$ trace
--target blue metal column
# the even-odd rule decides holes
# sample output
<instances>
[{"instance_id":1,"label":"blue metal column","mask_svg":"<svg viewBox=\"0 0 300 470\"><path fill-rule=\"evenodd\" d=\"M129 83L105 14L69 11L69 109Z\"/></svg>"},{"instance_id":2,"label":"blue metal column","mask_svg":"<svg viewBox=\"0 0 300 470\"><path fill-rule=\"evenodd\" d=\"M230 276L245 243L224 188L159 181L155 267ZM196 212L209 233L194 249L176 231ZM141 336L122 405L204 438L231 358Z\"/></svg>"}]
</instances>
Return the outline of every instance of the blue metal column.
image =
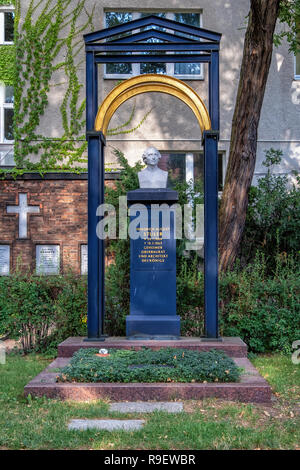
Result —
<instances>
[{"instance_id":1,"label":"blue metal column","mask_svg":"<svg viewBox=\"0 0 300 470\"><path fill-rule=\"evenodd\" d=\"M204 185L205 197L204 220L204 286L205 308L205 336L209 338L218 338L218 131L205 131L203 134L204 158Z\"/></svg>"},{"instance_id":2,"label":"blue metal column","mask_svg":"<svg viewBox=\"0 0 300 470\"><path fill-rule=\"evenodd\" d=\"M87 133L88 143L88 339L92 339L103 340L104 302L104 241L97 238L96 229L98 221L96 214L98 206L104 202L104 153L105 139L101 132L91 132Z\"/></svg>"},{"instance_id":3,"label":"blue metal column","mask_svg":"<svg viewBox=\"0 0 300 470\"><path fill-rule=\"evenodd\" d=\"M98 220L96 213L98 206L104 202L104 158L105 138L101 132L94 132L94 124L98 107L98 81L97 66L93 52L87 52L86 57L86 122L88 146L88 336L87 340L94 340L103 341L104 303L104 241L97 238L96 229Z\"/></svg>"},{"instance_id":4,"label":"blue metal column","mask_svg":"<svg viewBox=\"0 0 300 470\"><path fill-rule=\"evenodd\" d=\"M219 93L219 51L211 51L211 59L209 63L209 114L210 116L212 129L216 131L220 130Z\"/></svg>"}]
</instances>

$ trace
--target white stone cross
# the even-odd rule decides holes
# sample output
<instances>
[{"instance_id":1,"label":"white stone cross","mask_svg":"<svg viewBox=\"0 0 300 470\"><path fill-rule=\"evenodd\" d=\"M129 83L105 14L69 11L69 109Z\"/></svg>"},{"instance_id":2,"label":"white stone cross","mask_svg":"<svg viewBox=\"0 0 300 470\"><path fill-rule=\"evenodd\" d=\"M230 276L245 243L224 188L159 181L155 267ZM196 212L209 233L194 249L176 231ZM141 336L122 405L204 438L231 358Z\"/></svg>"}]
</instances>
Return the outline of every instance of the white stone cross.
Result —
<instances>
[{"instance_id":1,"label":"white stone cross","mask_svg":"<svg viewBox=\"0 0 300 470\"><path fill-rule=\"evenodd\" d=\"M41 212L39 206L28 206L27 203L27 194L25 193L19 193L19 204L18 206L14 205L11 205L7 206L7 213L14 214L19 214L19 238L27 238L27 214L30 213L37 213Z\"/></svg>"}]
</instances>

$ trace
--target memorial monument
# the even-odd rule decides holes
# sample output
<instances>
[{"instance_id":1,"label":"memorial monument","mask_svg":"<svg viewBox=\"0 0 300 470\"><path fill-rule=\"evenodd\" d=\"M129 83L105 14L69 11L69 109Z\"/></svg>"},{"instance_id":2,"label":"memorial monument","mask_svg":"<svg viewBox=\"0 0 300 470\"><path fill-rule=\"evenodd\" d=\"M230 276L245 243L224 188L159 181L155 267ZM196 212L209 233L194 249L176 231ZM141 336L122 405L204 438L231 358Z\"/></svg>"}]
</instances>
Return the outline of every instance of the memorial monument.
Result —
<instances>
[{"instance_id":1,"label":"memorial monument","mask_svg":"<svg viewBox=\"0 0 300 470\"><path fill-rule=\"evenodd\" d=\"M157 167L161 156L156 148L150 147L145 150L142 157L147 167L138 173L140 189L128 192L127 197L130 213L130 220L134 227L130 234L130 313L126 318L126 336L132 339L148 338L177 339L180 335L180 318L176 314L176 250L175 227L175 213L170 207L179 200L177 192L166 188L168 172ZM134 224L135 219L144 222Z\"/></svg>"},{"instance_id":2,"label":"memorial monument","mask_svg":"<svg viewBox=\"0 0 300 470\"><path fill-rule=\"evenodd\" d=\"M105 257L104 240L97 238L97 228L99 221L97 214L97 208L104 203L105 152L107 131L112 117L118 108L130 98L146 93L157 92L176 97L188 106L193 113L201 131L204 156L204 194L205 204L204 245L205 253L204 276L204 300L205 334L206 338L218 338L218 143L220 112L219 114L219 51L221 34L216 32L172 21L168 19L150 15L150 16L84 35L86 51L86 133L88 144L88 340L105 341L104 328L105 296ZM170 222L170 239L162 239L163 249L167 255L165 263L159 262L156 256L153 261L140 261L155 253L144 252L140 253L136 252L140 243L146 243L144 239L131 240L132 250L131 267L132 279L136 280L137 291L131 293L131 308L127 320L127 334L158 334L162 335L179 333L179 319L176 315L175 289L176 283L175 260L175 241L172 237L173 226ZM145 52L147 56L147 62L157 64L162 62L177 63L208 63L208 109L196 91L181 80L172 76L154 73L135 75L120 83L109 92L99 107L98 100L98 64L145 63ZM141 188L127 197L130 207L138 203L150 205L164 203L170 206L177 201L177 193L167 189L165 183L154 187L147 188L152 169L149 165L146 171L139 176ZM145 332L138 327L138 320L145 315ZM142 42L152 37L160 40L154 43ZM157 331L156 327L162 315L166 321L161 320L161 330ZM157 292L151 287L153 282L157 282ZM173 278L172 290L167 286ZM193 41L186 41L186 37L193 37ZM149 242L155 244L151 236ZM123 39L118 42L121 33ZM172 329L168 329L168 324L172 325ZM137 28L141 32L136 34Z\"/></svg>"}]
</instances>

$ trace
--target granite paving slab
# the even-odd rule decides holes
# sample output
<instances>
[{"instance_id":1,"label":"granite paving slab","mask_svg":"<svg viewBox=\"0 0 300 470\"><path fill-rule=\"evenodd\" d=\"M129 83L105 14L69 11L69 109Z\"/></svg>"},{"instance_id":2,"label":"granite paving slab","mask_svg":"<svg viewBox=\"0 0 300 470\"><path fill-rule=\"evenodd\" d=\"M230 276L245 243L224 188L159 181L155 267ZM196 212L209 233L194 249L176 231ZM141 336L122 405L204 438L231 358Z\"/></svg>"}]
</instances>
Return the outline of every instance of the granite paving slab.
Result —
<instances>
[{"instance_id":1,"label":"granite paving slab","mask_svg":"<svg viewBox=\"0 0 300 470\"><path fill-rule=\"evenodd\" d=\"M150 413L154 411L164 411L170 413L179 413L183 411L183 402L122 402L110 404L109 411L113 412L128 413Z\"/></svg>"},{"instance_id":2,"label":"granite paving slab","mask_svg":"<svg viewBox=\"0 0 300 470\"><path fill-rule=\"evenodd\" d=\"M114 431L118 430L129 431L133 431L141 429L145 422L145 420L127 420L105 419L72 419L68 425L68 430L77 430L81 431L93 429L99 430Z\"/></svg>"}]
</instances>

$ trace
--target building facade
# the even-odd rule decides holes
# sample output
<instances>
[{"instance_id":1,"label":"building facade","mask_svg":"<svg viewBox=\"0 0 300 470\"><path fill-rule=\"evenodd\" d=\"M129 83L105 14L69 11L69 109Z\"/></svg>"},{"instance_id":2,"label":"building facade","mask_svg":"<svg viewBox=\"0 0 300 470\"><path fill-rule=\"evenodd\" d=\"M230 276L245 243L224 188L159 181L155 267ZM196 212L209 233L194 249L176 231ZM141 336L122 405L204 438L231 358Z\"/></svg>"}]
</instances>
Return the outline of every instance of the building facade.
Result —
<instances>
[{"instance_id":1,"label":"building facade","mask_svg":"<svg viewBox=\"0 0 300 470\"><path fill-rule=\"evenodd\" d=\"M188 0L183 4L178 0L161 2L156 0L109 0L78 0L41 1L17 0L16 5L0 3L0 52L15 47L18 79L14 91L11 79L3 77L0 87L0 163L4 168L22 162L41 163L45 169L86 165L85 128L85 58L83 34L152 14L222 33L220 56L220 129L219 152L219 189L222 190L228 158L231 128L243 51L243 45L250 0ZM161 168L168 169L175 181L192 181L203 176L202 135L195 117L185 104L173 97L157 93L148 93L130 99L120 107L111 120L107 142L105 167L112 174L117 173L118 165L114 152L115 147L123 152L131 164L141 159L144 148L154 145L162 153ZM296 56L289 52L287 43L282 44L274 50L261 116L258 135L257 159L254 181L266 171L262 165L265 151L271 148L283 150L282 163L273 170L278 173L292 175L293 170L299 170L300 154L300 55ZM208 100L208 72L204 64L146 64L126 64L99 66L99 104L114 86L124 79L143 73L157 73L170 75L183 80L196 90L207 106ZM29 192L16 186L14 203L11 191L7 200L3 199L2 210L7 216L7 205L19 205L19 194L27 194L27 205L41 204L46 208L47 198L40 203ZM44 210L41 205L41 215L27 213L28 222L40 220ZM44 240L30 234L36 244L49 244L49 235ZM78 233L80 246L85 243L85 235ZM10 230L16 234L19 214L14 217L16 226ZM15 108L16 133L13 133L13 116ZM7 245L8 233L0 242ZM77 255L76 262L79 270L80 259ZM15 38L12 25L15 20ZM14 137L16 145L13 153Z\"/></svg>"}]
</instances>

